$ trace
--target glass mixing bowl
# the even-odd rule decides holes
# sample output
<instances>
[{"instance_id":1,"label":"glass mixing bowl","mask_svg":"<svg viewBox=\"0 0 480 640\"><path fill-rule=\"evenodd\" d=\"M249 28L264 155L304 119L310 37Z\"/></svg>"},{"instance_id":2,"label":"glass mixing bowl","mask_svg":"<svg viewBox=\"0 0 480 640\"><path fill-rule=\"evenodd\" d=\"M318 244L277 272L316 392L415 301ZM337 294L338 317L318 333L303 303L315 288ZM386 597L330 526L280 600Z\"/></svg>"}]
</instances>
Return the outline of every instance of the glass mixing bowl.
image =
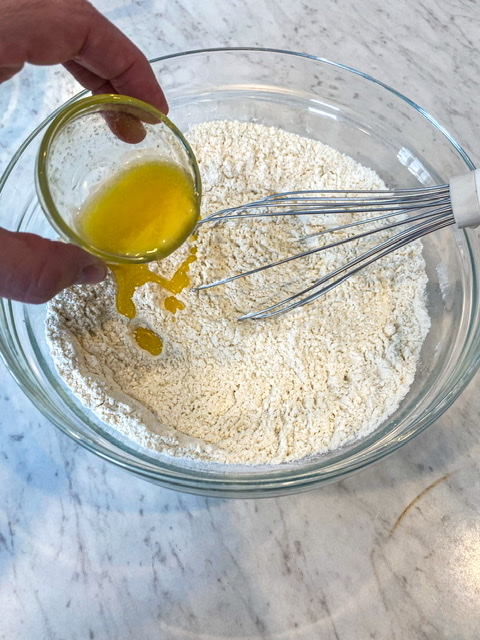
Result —
<instances>
[{"instance_id":1,"label":"glass mixing bowl","mask_svg":"<svg viewBox=\"0 0 480 640\"><path fill-rule=\"evenodd\" d=\"M170 488L205 495L232 497L266 496L292 493L345 477L394 451L432 423L454 402L479 367L479 326L478 279L480 248L477 233L448 228L424 238L424 251L429 279L427 294L432 326L421 351L421 359L412 388L393 415L375 433L346 447L315 459L272 466L204 466L173 459L141 449L109 429L74 397L56 373L44 339L45 306L35 306L2 300L0 308L0 346L5 362L22 389L53 424L89 450L143 478ZM171 118L183 133L196 122L225 119L259 122L321 140L373 168L390 187L409 187L448 182L449 178L475 168L455 139L425 111L391 88L358 71L318 58L284 51L251 49L217 49L184 53L153 60L152 64L169 101ZM53 113L21 146L0 181L0 223L7 228L55 237L36 199L34 180L35 160L42 135L57 113Z\"/></svg>"}]
</instances>

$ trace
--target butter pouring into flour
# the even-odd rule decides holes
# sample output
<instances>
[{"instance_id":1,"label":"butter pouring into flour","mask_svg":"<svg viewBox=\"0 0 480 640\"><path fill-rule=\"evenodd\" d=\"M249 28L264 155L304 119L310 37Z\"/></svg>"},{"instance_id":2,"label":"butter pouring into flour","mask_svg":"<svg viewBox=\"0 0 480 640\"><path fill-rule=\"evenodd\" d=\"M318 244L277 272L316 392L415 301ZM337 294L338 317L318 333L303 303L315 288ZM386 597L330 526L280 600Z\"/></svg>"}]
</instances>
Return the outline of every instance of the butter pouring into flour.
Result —
<instances>
[{"instance_id":1,"label":"butter pouring into flour","mask_svg":"<svg viewBox=\"0 0 480 640\"><path fill-rule=\"evenodd\" d=\"M301 233L311 231L318 222L264 219L254 226L201 228L195 241L196 257L187 265L191 285L176 293L175 315L169 308L171 293L158 283L159 278L171 279L189 256L193 245L186 243L176 253L147 267L158 280L138 286L133 294L136 315L133 321L118 313L115 302L117 292L113 276L95 287L72 287L49 302L45 333L57 370L74 394L106 423L140 445L171 455L212 463L273 464L323 454L371 433L396 409L413 381L422 344L430 326L424 295L427 280L420 242L415 242L374 265L313 304L264 322L236 322L248 298L254 308L275 287L285 292L299 284L285 280L285 273L257 275L254 284L238 283L193 294L190 288L238 270L238 260L253 265L260 248L277 256ZM320 142L258 124L229 121L196 124L187 136L197 158L203 182L202 215L280 191L341 188L376 189L384 186L376 173ZM353 249L343 246L332 256L318 256L302 265L300 276L305 279L343 263ZM131 334L136 327L146 327L163 339L161 353L155 358L137 345Z\"/></svg>"},{"instance_id":2,"label":"butter pouring into flour","mask_svg":"<svg viewBox=\"0 0 480 640\"><path fill-rule=\"evenodd\" d=\"M171 278L166 278L151 271L147 264L122 264L110 265L111 270L115 277L116 287L116 306L118 313L133 320L136 316L136 309L133 297L137 289L150 282L155 283L173 294L178 294L191 283L188 274L190 264L196 260L196 246L191 246L189 254L177 269ZM134 337L137 344L152 355L160 355L163 345L161 338L157 334L147 327L135 327L134 332ZM175 313L186 306L173 295L164 298L164 308L173 313Z\"/></svg>"}]
</instances>

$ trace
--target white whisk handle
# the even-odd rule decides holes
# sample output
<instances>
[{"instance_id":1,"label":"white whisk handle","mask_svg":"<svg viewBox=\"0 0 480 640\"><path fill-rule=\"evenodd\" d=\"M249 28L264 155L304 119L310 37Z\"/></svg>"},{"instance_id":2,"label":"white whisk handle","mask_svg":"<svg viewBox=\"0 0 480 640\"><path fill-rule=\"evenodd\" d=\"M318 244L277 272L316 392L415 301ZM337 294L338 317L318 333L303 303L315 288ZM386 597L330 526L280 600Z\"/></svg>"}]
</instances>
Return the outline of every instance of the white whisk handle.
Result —
<instances>
[{"instance_id":1,"label":"white whisk handle","mask_svg":"<svg viewBox=\"0 0 480 640\"><path fill-rule=\"evenodd\" d=\"M455 177L450 180L450 197L452 209L456 224L460 228L474 228L480 225L480 170L475 170L463 175Z\"/></svg>"}]
</instances>

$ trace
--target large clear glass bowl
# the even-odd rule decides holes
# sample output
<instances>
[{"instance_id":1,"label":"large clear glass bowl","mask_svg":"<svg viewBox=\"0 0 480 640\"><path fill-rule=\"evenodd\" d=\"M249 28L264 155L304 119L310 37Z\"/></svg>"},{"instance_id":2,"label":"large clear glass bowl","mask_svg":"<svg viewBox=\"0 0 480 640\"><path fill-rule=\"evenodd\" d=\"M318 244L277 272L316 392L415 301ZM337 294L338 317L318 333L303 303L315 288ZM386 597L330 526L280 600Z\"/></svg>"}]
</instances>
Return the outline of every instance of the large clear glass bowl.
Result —
<instances>
[{"instance_id":1,"label":"large clear glass bowl","mask_svg":"<svg viewBox=\"0 0 480 640\"><path fill-rule=\"evenodd\" d=\"M0 310L0 348L5 362L22 389L53 424L89 450L143 478L173 489L208 495L238 497L277 495L300 491L344 477L388 455L434 422L460 394L479 367L479 306L478 302L479 242L476 233L449 228L428 236L423 243L429 279L428 305L433 325L424 344L414 384L396 412L375 433L352 445L308 461L260 467L203 466L169 458L140 449L104 425L74 397L56 373L44 339L45 308L2 300ZM391 88L358 71L322 59L284 51L251 49L218 49L183 53L151 61L170 104L170 117L183 132L197 122L225 119L260 122L323 141L376 170L390 187L422 186L446 181L475 167L455 139L425 111ZM34 183L35 158L42 135L55 113L31 134L12 159L0 182L0 224L10 229L37 233L49 237L55 237L38 204Z\"/></svg>"}]
</instances>

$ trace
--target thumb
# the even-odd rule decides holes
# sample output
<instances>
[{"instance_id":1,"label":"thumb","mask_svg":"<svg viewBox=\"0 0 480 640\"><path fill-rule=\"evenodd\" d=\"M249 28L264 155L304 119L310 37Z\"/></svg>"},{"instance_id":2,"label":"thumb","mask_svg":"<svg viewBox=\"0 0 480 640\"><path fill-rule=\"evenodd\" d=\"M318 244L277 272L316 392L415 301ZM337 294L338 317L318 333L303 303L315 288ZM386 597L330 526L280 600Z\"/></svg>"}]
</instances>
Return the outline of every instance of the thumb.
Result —
<instances>
[{"instance_id":1,"label":"thumb","mask_svg":"<svg viewBox=\"0 0 480 640\"><path fill-rule=\"evenodd\" d=\"M28 303L44 303L63 289L73 284L92 284L100 282L105 278L107 271L106 265L96 257L76 246L61 242L48 240L33 234L20 232L16 233L0 228L0 296Z\"/></svg>"}]
</instances>

